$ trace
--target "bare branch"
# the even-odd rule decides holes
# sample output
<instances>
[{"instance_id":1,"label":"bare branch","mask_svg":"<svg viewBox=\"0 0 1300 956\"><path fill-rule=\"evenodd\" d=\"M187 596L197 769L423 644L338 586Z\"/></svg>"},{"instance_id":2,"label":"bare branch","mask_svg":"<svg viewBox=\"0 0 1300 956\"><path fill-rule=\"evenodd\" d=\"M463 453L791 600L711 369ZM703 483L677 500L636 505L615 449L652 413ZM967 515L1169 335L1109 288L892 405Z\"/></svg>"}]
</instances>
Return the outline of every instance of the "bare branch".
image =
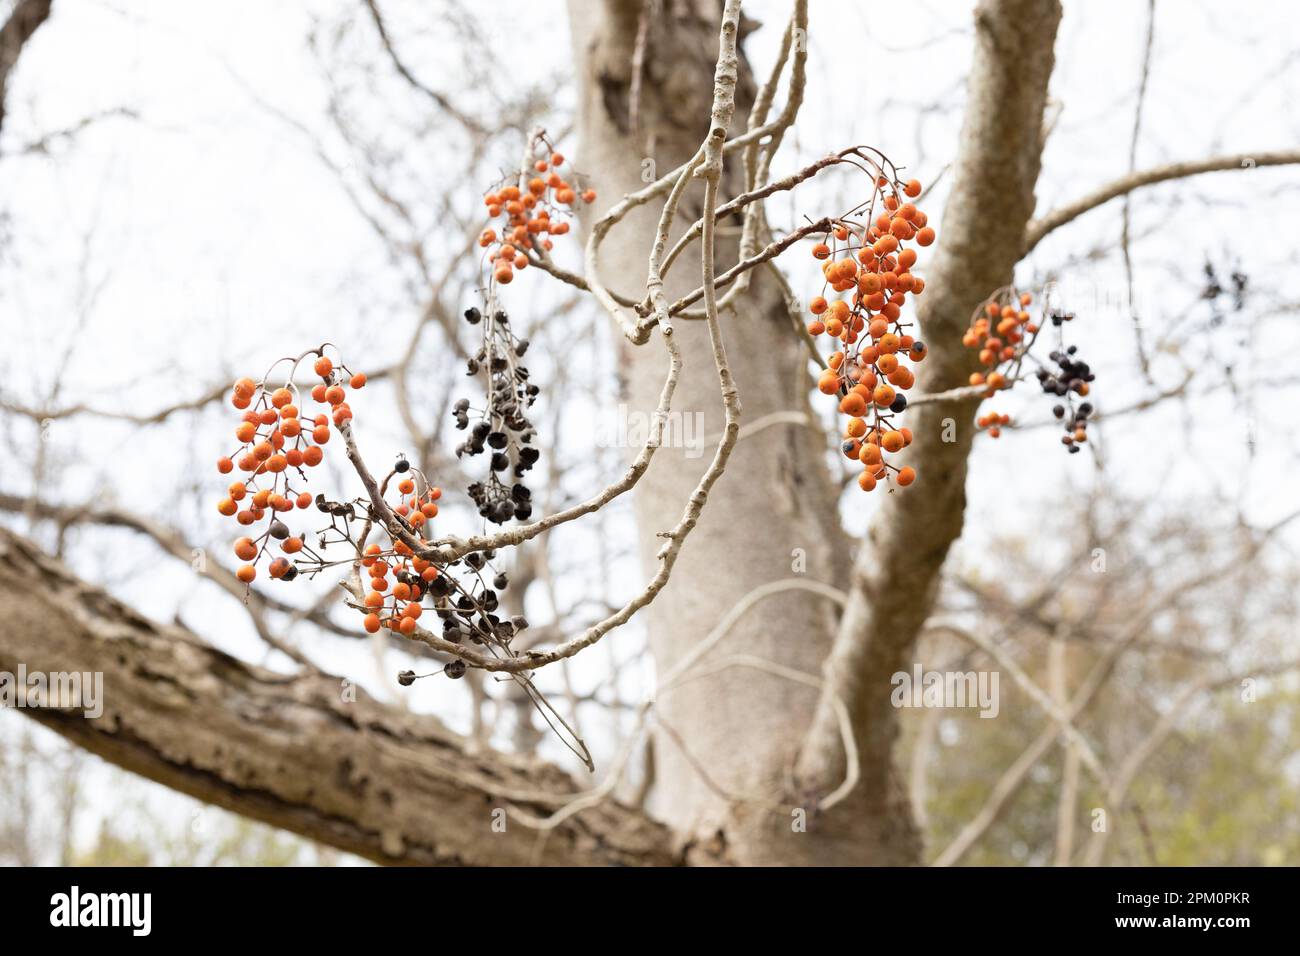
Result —
<instances>
[{"instance_id":1,"label":"bare branch","mask_svg":"<svg viewBox=\"0 0 1300 956\"><path fill-rule=\"evenodd\" d=\"M1142 187L1212 172L1235 170L1245 170L1300 163L1300 150L1243 153L1163 165L1122 177L1097 189L1074 202L1029 223L1026 229L1023 254L1027 254L1048 234L1090 211Z\"/></svg>"}]
</instances>

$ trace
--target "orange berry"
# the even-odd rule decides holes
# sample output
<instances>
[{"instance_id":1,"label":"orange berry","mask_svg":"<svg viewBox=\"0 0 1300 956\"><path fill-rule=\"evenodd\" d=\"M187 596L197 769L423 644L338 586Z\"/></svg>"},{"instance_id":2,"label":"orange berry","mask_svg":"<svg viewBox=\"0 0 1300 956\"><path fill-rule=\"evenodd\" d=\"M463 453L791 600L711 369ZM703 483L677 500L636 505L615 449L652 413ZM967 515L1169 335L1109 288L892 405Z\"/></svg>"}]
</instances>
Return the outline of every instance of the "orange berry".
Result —
<instances>
[{"instance_id":1,"label":"orange berry","mask_svg":"<svg viewBox=\"0 0 1300 956\"><path fill-rule=\"evenodd\" d=\"M256 568L249 564L245 564L238 569L236 573L237 578L242 582L247 584L252 582L256 576Z\"/></svg>"},{"instance_id":2,"label":"orange berry","mask_svg":"<svg viewBox=\"0 0 1300 956\"><path fill-rule=\"evenodd\" d=\"M910 369L901 366L888 376L889 383L902 390L906 390L911 388L915 381L914 376Z\"/></svg>"},{"instance_id":3,"label":"orange berry","mask_svg":"<svg viewBox=\"0 0 1300 956\"><path fill-rule=\"evenodd\" d=\"M867 405L866 401L860 393L851 392L842 399L839 407L841 412L852 417L860 417L864 415L866 411Z\"/></svg>"},{"instance_id":4,"label":"orange berry","mask_svg":"<svg viewBox=\"0 0 1300 956\"><path fill-rule=\"evenodd\" d=\"M913 483L916 477L916 472L912 467L908 466L901 469L896 476L897 483L901 486L905 487Z\"/></svg>"}]
</instances>

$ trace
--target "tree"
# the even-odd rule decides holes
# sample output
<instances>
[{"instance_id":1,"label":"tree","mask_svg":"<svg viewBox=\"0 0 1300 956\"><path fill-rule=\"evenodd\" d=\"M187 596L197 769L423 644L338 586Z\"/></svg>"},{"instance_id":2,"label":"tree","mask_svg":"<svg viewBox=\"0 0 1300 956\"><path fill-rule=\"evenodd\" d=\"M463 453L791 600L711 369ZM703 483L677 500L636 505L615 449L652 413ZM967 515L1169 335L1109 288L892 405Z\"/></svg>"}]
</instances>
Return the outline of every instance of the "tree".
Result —
<instances>
[{"instance_id":1,"label":"tree","mask_svg":"<svg viewBox=\"0 0 1300 956\"><path fill-rule=\"evenodd\" d=\"M43 709L28 713L92 752L185 793L378 861L419 863L919 863L924 850L898 759L900 711L890 703L891 677L909 666L940 594L940 571L962 530L973 419L986 391L967 385L980 364L961 341L972 312L1012 279L1016 265L1043 236L1107 201L1170 178L1234 167L1234 156L1138 172L1036 220L1035 188L1047 131L1044 120L1060 7L1054 0L987 0L978 5L963 124L941 231L917 317L929 349L908 414L915 441L904 455L924 479L915 489L886 496L861 542L840 528L838 483L826 467L826 437L811 406L801 304L770 260L752 261L777 242L759 201L719 217L725 199L764 187L774 154L799 113L809 5L796 0L778 66L766 83L755 83L743 54L740 3L571 0L570 19L577 66L581 164L606 197L631 196L598 217L591 214L584 276L535 263L598 298L618 320L629 407L649 419L662 410L667 353L673 356L673 408L700 413L716 453L696 459L658 448L603 495L559 511L583 518L626 490L632 494L645 590L575 638L560 634L528 669L566 660L639 612L661 684L653 707L654 813L612 798L625 765L621 760L593 790L536 761L495 753L357 692L351 697L258 619L259 633L303 667L287 678L217 653L185 629L150 623L9 533L0 552L0 613L17 624L0 644L0 669L101 670L122 690L106 720L88 721ZM5 506L60 523L97 522L135 527L181 557L188 549L166 531L123 511L74 509L16 499ZM1096 762L1068 713L1043 700L1052 725L1121 803L1124 788ZM664 251L689 234L699 238L700 270L679 266L655 284ZM376 4L367 5L387 52L407 80L418 86ZM679 309L667 333L668 304L690 297L698 285L701 316ZM500 812L510 835L490 842L477 837ZM1297 153L1255 155L1255 166L1299 162ZM712 279L747 261L745 267L715 297ZM427 640L440 661L473 654ZM457 557L485 547L470 540L449 545ZM779 110L774 95L784 70L791 78ZM261 596L252 598L254 617L276 607ZM213 575L234 592L243 588L219 568ZM436 108L466 117L430 89ZM652 307L641 314L628 307L646 295ZM998 651L967 638L1009 670ZM448 321L436 295L428 313ZM516 545L541 534L514 532ZM420 457L438 458L429 440Z\"/></svg>"}]
</instances>

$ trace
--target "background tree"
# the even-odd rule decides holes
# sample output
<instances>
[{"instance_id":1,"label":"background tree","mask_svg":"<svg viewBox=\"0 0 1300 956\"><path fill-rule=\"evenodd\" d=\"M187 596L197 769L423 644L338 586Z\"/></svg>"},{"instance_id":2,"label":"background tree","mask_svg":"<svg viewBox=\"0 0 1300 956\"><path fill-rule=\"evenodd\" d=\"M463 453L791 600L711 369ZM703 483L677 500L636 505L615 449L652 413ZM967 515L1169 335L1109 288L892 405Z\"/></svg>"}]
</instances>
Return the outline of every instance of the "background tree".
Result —
<instances>
[{"instance_id":1,"label":"background tree","mask_svg":"<svg viewBox=\"0 0 1300 956\"><path fill-rule=\"evenodd\" d=\"M1291 667L1280 623L1286 606L1247 569L1287 563L1285 521L1191 523L1174 538L1132 532L1119 494L1066 503L1056 570L1039 538L979 523L979 561L944 562L965 526L978 394L963 388L976 365L960 339L972 313L1051 233L1116 198L1125 202L1119 253L1131 277L1137 233L1127 197L1137 189L1199 173L1295 163L1295 152L1259 150L1138 168L1110 184L1094 178L1044 210L1034 193L1056 115L1049 92L1062 10L1047 0L987 0L974 13L960 131L935 188L944 203L919 320L930 350L910 413L917 487L881 498L864 533L821 409L813 407L797 265L752 269L713 322L679 318L672 333L683 360L673 408L702 418L706 449L722 438L729 458L674 556L672 576L631 626L644 626L649 659L603 644L538 671L536 681L596 748L601 773L583 784L533 755L555 753L525 687L471 670L459 737L431 717L405 711L391 656L412 654L421 673L449 659L442 650L378 643L382 701L336 676L369 667L355 620L323 589L309 606L256 588L245 606L272 670L208 646L181 623L152 623L142 612L154 596L87 560L82 526L129 528L186 565L195 560L196 526L55 483L70 450L42 438L92 421L141 443L223 397L229 368L203 367L180 401L107 410L91 400L65 401L67 357L28 394L1 393L20 460L31 466L30 489L0 487L0 503L75 571L7 532L0 548L0 606L12 626L0 642L0 669L102 670L113 693L104 721L47 709L24 711L86 749L179 791L379 862L889 863L1140 859L1182 839L1172 808L1188 781L1171 763L1147 786L1160 747L1188 718L1214 691ZM475 239L483 218L472 185L493 180L538 123L563 143L569 114L544 63L523 83L469 57L464 95L423 80L429 55L455 34L468 50L509 43L451 7L432 35L370 1L319 19L309 39L327 94L322 123L247 91L270 122L318 158L328 180L369 230L385 296L361 307L364 327L383 329L371 378L393 398L394 426L362 446L406 449L449 490L468 480L447 439L454 380L474 344L456 315L476 298ZM794 3L770 74L726 53L755 28L732 3L574 0L570 7L578 164L602 195L586 224L600 237L599 272L588 261L560 278L639 300L668 188L611 221L618 199L664 181L708 143L734 68L732 138L770 124L770 138L731 152L716 174L723 199L799 167L777 152L783 140L819 136L818 149L850 144L803 128L807 43L806 4ZM535 625L523 650L554 646L606 618L630 596L619 575L654 581L665 542L715 459L662 447L625 500L520 547L512 574ZM591 449L580 408L619 405L648 417L659 403L667 359L654 331L639 345L558 281L527 309L556 445L539 514L573 506L621 471L620 448ZM1237 378L1207 376L1174 323L1100 338L1118 357L1134 353L1144 387L1129 407L1102 403L1102 434L1196 398L1191 385L1238 388ZM1007 698L1002 721L899 712L890 702L891 676L921 658L1000 670ZM718 274L794 228L776 200L718 220L713 267ZM1080 573L1095 549L1153 549L1174 540L1217 560L1172 581L1160 561L1124 562L1121 575ZM1265 718L1220 708L1207 722L1256 727L1256 760L1294 738L1295 708L1283 696ZM709 159L703 177L683 180L668 246L710 216ZM1257 626L1183 601L1229 585L1239 570ZM669 303L701 284L695 249L666 278ZM741 411L735 432L714 362L719 331ZM243 597L223 557L201 554L202 580ZM87 256L80 285L83 322L93 315L102 278ZM1116 712L1114 682L1144 688L1152 707ZM1097 805L1123 823L1115 841L1086 830ZM1286 302L1254 312L1252 336L1269 339ZM252 341L222 357L263 364L270 343ZM1248 632L1249 657L1216 641L1224 626ZM635 699L649 663L659 679L653 708ZM1053 440L1041 431L1002 451L1011 460ZM300 330L285 328L269 354L301 350ZM1093 459L1098 488L1113 470L1106 443ZM78 580L77 573L104 580L129 606ZM1085 266L1057 257L1048 268L1067 279ZM1034 513L1004 484L998 505ZM1200 371L1165 385L1163 363ZM1138 143L1151 42L1131 139ZM630 522L637 529L637 557L621 553ZM1256 767L1249 788L1284 784ZM328 672L313 663L330 640ZM619 378L575 372L613 367ZM1229 757L1199 747L1208 764ZM1290 852L1281 834L1267 852Z\"/></svg>"}]
</instances>

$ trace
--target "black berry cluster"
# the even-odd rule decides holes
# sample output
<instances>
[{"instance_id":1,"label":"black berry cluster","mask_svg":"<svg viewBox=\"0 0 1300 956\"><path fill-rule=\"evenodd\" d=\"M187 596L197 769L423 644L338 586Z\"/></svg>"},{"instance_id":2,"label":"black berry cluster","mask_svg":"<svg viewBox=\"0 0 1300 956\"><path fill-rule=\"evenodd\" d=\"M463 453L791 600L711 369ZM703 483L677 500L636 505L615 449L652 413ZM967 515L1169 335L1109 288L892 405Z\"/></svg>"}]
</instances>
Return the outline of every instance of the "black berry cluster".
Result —
<instances>
[{"instance_id":1,"label":"black berry cluster","mask_svg":"<svg viewBox=\"0 0 1300 956\"><path fill-rule=\"evenodd\" d=\"M466 322L483 327L483 345L467 363L467 373L472 376L486 374L486 407L480 410L472 408L468 399L461 398L452 409L456 427L461 430L469 429L469 437L455 450L458 457L490 453L488 477L472 483L467 490L484 519L501 525L511 519L527 520L532 514L531 491L521 478L538 462L540 452L533 443L537 434L526 414L538 395L540 389L529 381L529 371L520 361L528 349L528 339L514 336L506 313L498 308L485 317L476 307L465 311ZM471 414L477 417L471 428Z\"/></svg>"},{"instance_id":2,"label":"black berry cluster","mask_svg":"<svg viewBox=\"0 0 1300 956\"><path fill-rule=\"evenodd\" d=\"M1093 411L1092 404L1085 401L1075 407L1074 396L1087 396L1095 376L1087 362L1077 358L1077 346L1071 346L1051 352L1048 357L1057 368L1042 367L1037 371L1036 376L1044 393L1067 399L1066 403L1054 405L1053 414L1057 419L1063 421L1066 434L1061 438L1070 453L1077 453L1087 438L1087 421ZM1058 312L1051 313L1051 320L1056 327L1074 319L1073 313Z\"/></svg>"},{"instance_id":3,"label":"black berry cluster","mask_svg":"<svg viewBox=\"0 0 1300 956\"><path fill-rule=\"evenodd\" d=\"M1236 268L1231 272L1227 280L1221 280L1212 263L1208 262L1204 265L1205 285L1202 291L1202 297L1216 303L1222 296L1230 292L1232 299L1232 306L1235 311L1239 311L1243 308L1248 281L1248 276Z\"/></svg>"},{"instance_id":4,"label":"black berry cluster","mask_svg":"<svg viewBox=\"0 0 1300 956\"><path fill-rule=\"evenodd\" d=\"M489 645L507 651L514 636L528 627L528 622L521 614L503 620L497 613L500 603L500 594L510 586L506 572L493 572L488 563L495 558L495 551L473 552L443 569L444 573L429 582L428 593L434 600L434 609L442 624L442 637L449 642L459 644L466 641L474 644ZM457 659L447 664L443 671L451 678L463 677L466 668L462 660ZM463 572L454 577L447 571L459 565Z\"/></svg>"}]
</instances>

